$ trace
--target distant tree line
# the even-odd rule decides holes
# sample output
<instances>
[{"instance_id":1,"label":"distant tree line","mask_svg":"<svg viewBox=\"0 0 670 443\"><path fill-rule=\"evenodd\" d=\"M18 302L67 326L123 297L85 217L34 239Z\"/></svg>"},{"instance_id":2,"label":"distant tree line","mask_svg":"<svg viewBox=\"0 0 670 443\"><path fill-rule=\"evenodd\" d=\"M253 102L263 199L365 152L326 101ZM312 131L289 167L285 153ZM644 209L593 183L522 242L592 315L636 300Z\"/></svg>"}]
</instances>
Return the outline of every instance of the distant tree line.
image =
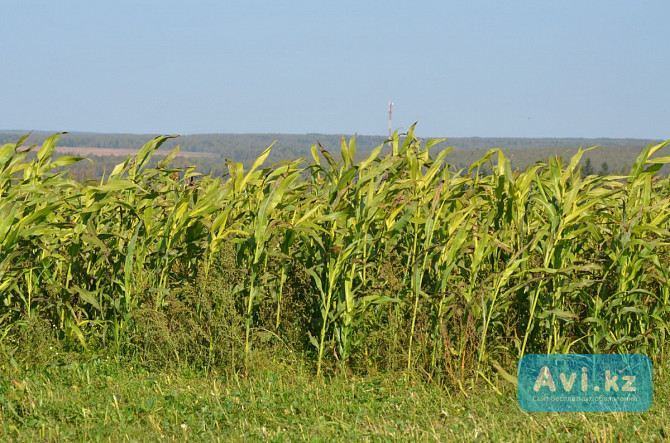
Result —
<instances>
[{"instance_id":1,"label":"distant tree line","mask_svg":"<svg viewBox=\"0 0 670 443\"><path fill-rule=\"evenodd\" d=\"M455 147L446 159L456 169L466 169L491 148L502 148L513 168L524 169L536 163L545 161L552 156L561 156L565 163L581 147L601 146L585 153L582 162L582 173L587 174L626 174L643 148L659 140L626 139L538 138L493 138L472 137L468 138L450 138L434 148L433 152L451 146ZM250 165L266 147L275 142L272 153L266 162L271 163L299 158L311 159L310 147L318 142L335 157L339 157L342 136L318 134L198 134L181 136L165 143L162 150L168 150L181 143L182 152L210 153L215 155L207 159L178 157L175 162L181 166L193 164L198 165L197 171L206 174L220 175L227 172L226 159ZM62 136L59 147L97 147L115 149L138 149L157 134L119 134L69 133ZM124 160L126 156L92 156L93 165L88 162L80 162L72 168L75 178L82 180L98 178L112 170L114 166ZM356 136L357 157L361 158L385 141L384 136ZM16 142L24 133L20 131L0 131L0 144ZM51 133L46 132L32 132L26 144L40 145ZM668 174L667 167L660 173Z\"/></svg>"}]
</instances>

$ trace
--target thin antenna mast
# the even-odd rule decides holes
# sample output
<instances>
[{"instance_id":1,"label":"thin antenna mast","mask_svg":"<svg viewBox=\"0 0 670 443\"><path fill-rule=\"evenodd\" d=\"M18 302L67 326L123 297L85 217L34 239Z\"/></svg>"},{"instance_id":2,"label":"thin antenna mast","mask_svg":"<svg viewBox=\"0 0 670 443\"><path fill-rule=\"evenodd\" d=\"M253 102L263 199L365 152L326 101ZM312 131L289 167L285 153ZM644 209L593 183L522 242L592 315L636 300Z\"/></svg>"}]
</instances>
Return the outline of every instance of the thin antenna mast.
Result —
<instances>
[{"instance_id":1,"label":"thin antenna mast","mask_svg":"<svg viewBox=\"0 0 670 443\"><path fill-rule=\"evenodd\" d=\"M388 123L389 121L388 130L388 137L391 138L392 134L392 110L393 102L391 101L389 101L389 116Z\"/></svg>"},{"instance_id":2,"label":"thin antenna mast","mask_svg":"<svg viewBox=\"0 0 670 443\"><path fill-rule=\"evenodd\" d=\"M388 138L391 139L392 135L392 110L393 102L389 101L388 122ZM388 145L389 151L390 153L392 149L392 144L390 141Z\"/></svg>"}]
</instances>

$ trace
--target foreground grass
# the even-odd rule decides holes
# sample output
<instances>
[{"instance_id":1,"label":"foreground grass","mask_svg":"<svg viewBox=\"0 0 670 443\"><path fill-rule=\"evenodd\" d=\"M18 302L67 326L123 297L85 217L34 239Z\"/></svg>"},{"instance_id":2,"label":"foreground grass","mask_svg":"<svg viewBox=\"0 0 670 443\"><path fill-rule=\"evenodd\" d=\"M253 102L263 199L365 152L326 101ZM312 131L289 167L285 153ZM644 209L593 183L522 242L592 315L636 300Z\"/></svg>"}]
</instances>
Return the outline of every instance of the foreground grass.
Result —
<instances>
[{"instance_id":1,"label":"foreground grass","mask_svg":"<svg viewBox=\"0 0 670 443\"><path fill-rule=\"evenodd\" d=\"M670 437L670 384L661 376L668 370L656 369L654 403L648 412L623 414L529 414L517 408L515 387L509 383L492 381L495 388L483 381L454 390L431 384L405 382L402 377L393 375L315 379L310 371L293 361L260 364L250 375L200 374L181 369L148 370L131 362L97 358L84 361L79 357L75 361L28 367L6 367L0 378L0 440L45 441L70 440L105 441L198 440L220 441L247 439L258 440L371 440L386 439L450 441L455 440L513 440L658 441Z\"/></svg>"}]
</instances>

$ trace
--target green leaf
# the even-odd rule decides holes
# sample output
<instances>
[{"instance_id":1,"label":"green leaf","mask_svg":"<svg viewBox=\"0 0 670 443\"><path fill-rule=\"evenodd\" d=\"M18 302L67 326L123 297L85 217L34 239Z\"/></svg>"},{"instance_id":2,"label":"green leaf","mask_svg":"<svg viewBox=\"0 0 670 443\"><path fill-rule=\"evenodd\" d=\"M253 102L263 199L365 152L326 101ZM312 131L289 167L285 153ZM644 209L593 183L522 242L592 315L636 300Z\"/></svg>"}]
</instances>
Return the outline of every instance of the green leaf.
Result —
<instances>
[{"instance_id":1,"label":"green leaf","mask_svg":"<svg viewBox=\"0 0 670 443\"><path fill-rule=\"evenodd\" d=\"M158 167L160 168L164 168L171 164L178 154L180 150L181 146L181 144L179 144L169 152L165 157L165 158L158 163Z\"/></svg>"},{"instance_id":2,"label":"green leaf","mask_svg":"<svg viewBox=\"0 0 670 443\"><path fill-rule=\"evenodd\" d=\"M176 135L170 135L168 136L159 136L148 142L143 146L135 157L135 160L133 164L131 177L135 178L137 173L143 169L149 161L152 155L163 143L169 139L179 137Z\"/></svg>"},{"instance_id":3,"label":"green leaf","mask_svg":"<svg viewBox=\"0 0 670 443\"><path fill-rule=\"evenodd\" d=\"M67 134L66 132L62 132L53 135L46 139L42 145L41 149L37 152L37 160L41 165L45 160L51 156L55 148L55 146L59 139L62 134Z\"/></svg>"},{"instance_id":4,"label":"green leaf","mask_svg":"<svg viewBox=\"0 0 670 443\"><path fill-rule=\"evenodd\" d=\"M75 285L70 289L77 295L78 295L81 300L92 305L96 309L99 311L102 311L102 309L98 302L97 298L95 293L86 290L76 285Z\"/></svg>"},{"instance_id":5,"label":"green leaf","mask_svg":"<svg viewBox=\"0 0 670 443\"><path fill-rule=\"evenodd\" d=\"M84 157L70 156L61 156L50 164L51 168L62 167L68 166L83 160L86 160L90 162L90 164L95 164L92 160Z\"/></svg>"}]
</instances>

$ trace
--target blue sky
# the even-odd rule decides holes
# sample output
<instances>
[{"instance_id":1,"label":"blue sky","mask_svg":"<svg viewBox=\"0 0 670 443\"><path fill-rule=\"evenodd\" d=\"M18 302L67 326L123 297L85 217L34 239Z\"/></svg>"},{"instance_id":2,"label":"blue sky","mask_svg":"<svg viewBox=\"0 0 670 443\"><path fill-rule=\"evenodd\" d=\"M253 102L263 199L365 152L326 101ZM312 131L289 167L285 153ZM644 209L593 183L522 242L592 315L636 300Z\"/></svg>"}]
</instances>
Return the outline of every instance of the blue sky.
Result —
<instances>
[{"instance_id":1,"label":"blue sky","mask_svg":"<svg viewBox=\"0 0 670 443\"><path fill-rule=\"evenodd\" d=\"M416 120L421 136L621 137L670 138L670 39L667 26L670 4L667 0L625 1L618 0L432 1L244 2L210 1L0 1L0 129L187 134L221 132L335 133L386 134L388 100L394 100L394 128L406 128Z\"/></svg>"}]
</instances>

